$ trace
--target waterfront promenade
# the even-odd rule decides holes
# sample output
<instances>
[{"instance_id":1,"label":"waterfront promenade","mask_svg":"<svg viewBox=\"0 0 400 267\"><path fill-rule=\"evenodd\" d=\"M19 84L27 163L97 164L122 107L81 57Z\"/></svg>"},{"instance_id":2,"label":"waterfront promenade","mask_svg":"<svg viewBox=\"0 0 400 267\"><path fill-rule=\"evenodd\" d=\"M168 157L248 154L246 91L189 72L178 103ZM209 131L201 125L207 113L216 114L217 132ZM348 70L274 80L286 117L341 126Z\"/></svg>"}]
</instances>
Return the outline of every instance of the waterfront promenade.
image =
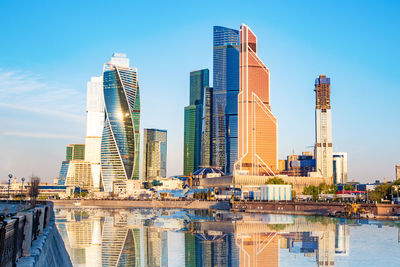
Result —
<instances>
[{"instance_id":1,"label":"waterfront promenade","mask_svg":"<svg viewBox=\"0 0 400 267\"><path fill-rule=\"evenodd\" d=\"M177 201L169 200L150 200L146 201L138 200L89 200L84 199L80 200L57 200L53 201L56 208L63 207L76 207L99 208L163 208L186 209L205 209L228 210L245 212L289 214L302 215L333 215L344 214L348 206L346 203L310 202L297 202L293 201L283 202L268 202L246 201L236 201L232 203L228 201L182 200ZM370 204L364 203L359 206L369 215L365 219L399 219L400 211L400 205L396 204Z\"/></svg>"},{"instance_id":2,"label":"waterfront promenade","mask_svg":"<svg viewBox=\"0 0 400 267\"><path fill-rule=\"evenodd\" d=\"M64 267L72 266L70 259L60 235L55 224L55 219L52 202L42 202L30 207L26 202L22 211L18 202L9 202L1 201L0 206L2 213L0 219L0 266L5 267L11 266L28 267L45 266Z\"/></svg>"}]
</instances>

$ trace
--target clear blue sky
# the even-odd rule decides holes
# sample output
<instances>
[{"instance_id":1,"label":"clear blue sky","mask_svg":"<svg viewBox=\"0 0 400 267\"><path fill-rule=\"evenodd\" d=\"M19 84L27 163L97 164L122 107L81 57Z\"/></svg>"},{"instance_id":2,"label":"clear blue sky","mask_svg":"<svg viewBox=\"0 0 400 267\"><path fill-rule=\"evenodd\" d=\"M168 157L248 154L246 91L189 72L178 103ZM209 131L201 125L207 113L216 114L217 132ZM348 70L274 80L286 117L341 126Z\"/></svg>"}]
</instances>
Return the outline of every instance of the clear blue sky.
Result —
<instances>
[{"instance_id":1,"label":"clear blue sky","mask_svg":"<svg viewBox=\"0 0 400 267\"><path fill-rule=\"evenodd\" d=\"M333 151L348 152L350 180L371 181L385 177L390 180L394 178L394 165L400 162L400 141L398 137L400 130L398 101L400 78L399 57L400 37L399 1L309 1L90 1L4 1L0 2L0 52L0 152L0 181L4 181L9 171L18 177L34 174L49 182L58 175L60 164L65 155L65 144L84 142L86 83L92 76L101 74L103 63L108 61L113 52L127 53L133 66L138 68L141 90L142 112L142 127L168 129L168 175L182 173L183 121L183 109L189 102L189 71L208 67L212 74L212 26L217 25L238 28L243 23L248 24L258 37L258 54L271 71L271 105L279 126L279 157L283 158L294 149L297 154L309 149L314 143L314 80L320 73L331 77L333 120Z\"/></svg>"}]
</instances>

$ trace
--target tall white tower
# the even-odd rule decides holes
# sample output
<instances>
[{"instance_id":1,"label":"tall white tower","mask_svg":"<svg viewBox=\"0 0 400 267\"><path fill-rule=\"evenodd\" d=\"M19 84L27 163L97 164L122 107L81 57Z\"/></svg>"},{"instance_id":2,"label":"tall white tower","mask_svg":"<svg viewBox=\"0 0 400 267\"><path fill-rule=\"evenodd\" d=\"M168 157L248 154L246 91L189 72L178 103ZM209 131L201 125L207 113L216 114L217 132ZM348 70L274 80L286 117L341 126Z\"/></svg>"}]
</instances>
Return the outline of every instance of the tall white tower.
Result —
<instances>
[{"instance_id":1,"label":"tall white tower","mask_svg":"<svg viewBox=\"0 0 400 267\"><path fill-rule=\"evenodd\" d=\"M316 172L323 177L327 177L331 178L333 175L333 168L332 145L332 121L331 117L330 94L330 78L328 78L324 75L320 75L315 81L316 103L316 139L315 150L316 168Z\"/></svg>"},{"instance_id":2,"label":"tall white tower","mask_svg":"<svg viewBox=\"0 0 400 267\"><path fill-rule=\"evenodd\" d=\"M93 189L100 189L101 169L101 142L104 123L105 116L104 109L103 82L103 77L101 76L99 77L92 77L91 79L87 84L87 129L85 143L85 161L91 162L92 175L93 181Z\"/></svg>"}]
</instances>

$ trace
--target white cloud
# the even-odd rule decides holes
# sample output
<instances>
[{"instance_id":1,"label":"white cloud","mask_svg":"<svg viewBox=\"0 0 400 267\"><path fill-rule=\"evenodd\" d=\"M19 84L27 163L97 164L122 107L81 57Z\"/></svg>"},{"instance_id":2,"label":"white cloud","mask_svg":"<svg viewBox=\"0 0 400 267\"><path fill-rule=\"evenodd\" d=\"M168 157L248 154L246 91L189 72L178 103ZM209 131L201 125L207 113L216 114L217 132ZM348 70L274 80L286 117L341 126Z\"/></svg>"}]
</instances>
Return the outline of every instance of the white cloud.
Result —
<instances>
[{"instance_id":1,"label":"white cloud","mask_svg":"<svg viewBox=\"0 0 400 267\"><path fill-rule=\"evenodd\" d=\"M83 117L79 115L61 111L53 110L52 111L48 109L36 107L30 107L19 105L3 103L0 103L0 107L10 108L13 109L31 112L33 112L49 116L61 117L79 122L83 122Z\"/></svg>"},{"instance_id":2,"label":"white cloud","mask_svg":"<svg viewBox=\"0 0 400 267\"><path fill-rule=\"evenodd\" d=\"M8 132L3 132L3 135L12 136L22 137L35 138L55 139L69 139L82 140L85 138L74 136L66 135L54 133L40 133L26 132L10 131Z\"/></svg>"},{"instance_id":3,"label":"white cloud","mask_svg":"<svg viewBox=\"0 0 400 267\"><path fill-rule=\"evenodd\" d=\"M43 82L40 76L22 71L5 71L0 68L0 107L36 113L48 116L58 117L81 123L84 123L85 97L84 90L79 91L54 84Z\"/></svg>"}]
</instances>

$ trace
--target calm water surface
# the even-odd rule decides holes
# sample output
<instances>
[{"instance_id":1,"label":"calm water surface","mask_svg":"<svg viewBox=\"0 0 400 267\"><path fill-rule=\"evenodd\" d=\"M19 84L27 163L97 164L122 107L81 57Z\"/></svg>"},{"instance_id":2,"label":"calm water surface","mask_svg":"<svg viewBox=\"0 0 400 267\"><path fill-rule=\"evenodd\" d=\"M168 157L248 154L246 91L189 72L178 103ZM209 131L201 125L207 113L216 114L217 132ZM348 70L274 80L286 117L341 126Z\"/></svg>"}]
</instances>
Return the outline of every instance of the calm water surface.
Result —
<instances>
[{"instance_id":1,"label":"calm water surface","mask_svg":"<svg viewBox=\"0 0 400 267\"><path fill-rule=\"evenodd\" d=\"M313 217L284 215L252 214L223 212L141 209L108 209L64 208L56 210L56 223L64 241L74 266L86 266L90 267L107 266L247 266L280 267L293 266L364 266L400 266L400 222L387 222L356 220L342 220L324 217Z\"/></svg>"}]
</instances>

